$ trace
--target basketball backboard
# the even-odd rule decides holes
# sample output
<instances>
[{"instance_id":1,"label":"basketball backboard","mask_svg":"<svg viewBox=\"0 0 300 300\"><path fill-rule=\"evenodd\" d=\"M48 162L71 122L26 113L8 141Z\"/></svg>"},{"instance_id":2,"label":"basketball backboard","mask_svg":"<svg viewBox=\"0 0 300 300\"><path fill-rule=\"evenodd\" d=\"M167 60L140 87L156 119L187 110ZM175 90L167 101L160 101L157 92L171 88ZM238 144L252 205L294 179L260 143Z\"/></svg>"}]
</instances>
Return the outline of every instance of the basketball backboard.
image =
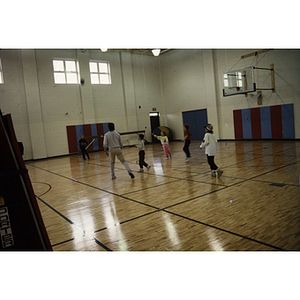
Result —
<instances>
[{"instance_id":1,"label":"basketball backboard","mask_svg":"<svg viewBox=\"0 0 300 300\"><path fill-rule=\"evenodd\" d=\"M256 86L254 82L254 74L253 67L248 67L243 69L231 71L228 72L223 74L223 97L228 96L240 94L247 94L247 93L256 91Z\"/></svg>"}]
</instances>

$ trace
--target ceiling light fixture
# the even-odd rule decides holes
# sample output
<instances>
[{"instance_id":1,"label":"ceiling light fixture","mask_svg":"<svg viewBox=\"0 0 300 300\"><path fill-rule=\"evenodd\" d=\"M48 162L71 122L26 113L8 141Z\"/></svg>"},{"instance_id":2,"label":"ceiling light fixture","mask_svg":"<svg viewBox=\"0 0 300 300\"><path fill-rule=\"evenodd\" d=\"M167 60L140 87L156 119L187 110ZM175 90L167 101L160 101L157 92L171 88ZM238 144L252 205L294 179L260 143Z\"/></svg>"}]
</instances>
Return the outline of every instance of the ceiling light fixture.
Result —
<instances>
[{"instance_id":1,"label":"ceiling light fixture","mask_svg":"<svg viewBox=\"0 0 300 300\"><path fill-rule=\"evenodd\" d=\"M153 49L152 52L154 56L159 56L161 50L159 49Z\"/></svg>"},{"instance_id":2,"label":"ceiling light fixture","mask_svg":"<svg viewBox=\"0 0 300 300\"><path fill-rule=\"evenodd\" d=\"M109 49L105 48L101 48L102 53L103 52L105 52Z\"/></svg>"}]
</instances>

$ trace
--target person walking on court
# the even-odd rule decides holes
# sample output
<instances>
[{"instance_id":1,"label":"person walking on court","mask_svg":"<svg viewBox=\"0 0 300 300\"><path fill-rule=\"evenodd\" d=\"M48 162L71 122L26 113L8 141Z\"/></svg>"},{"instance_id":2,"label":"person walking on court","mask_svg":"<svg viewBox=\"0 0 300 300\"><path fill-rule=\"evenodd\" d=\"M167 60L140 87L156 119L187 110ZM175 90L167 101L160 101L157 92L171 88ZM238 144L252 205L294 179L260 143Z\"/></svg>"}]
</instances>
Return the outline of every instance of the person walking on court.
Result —
<instances>
[{"instance_id":1,"label":"person walking on court","mask_svg":"<svg viewBox=\"0 0 300 300\"><path fill-rule=\"evenodd\" d=\"M125 167L129 174L132 179L135 177L130 168L127 162L126 162L122 151L123 145L120 134L119 133L115 131L115 127L114 123L108 123L108 127L109 131L104 136L103 145L106 155L108 155L107 150L107 148L109 148L109 152L111 171L112 181L116 178L114 169L115 159L116 156Z\"/></svg>"},{"instance_id":2,"label":"person walking on court","mask_svg":"<svg viewBox=\"0 0 300 300\"><path fill-rule=\"evenodd\" d=\"M152 133L153 136L159 140L160 140L164 150L164 154L165 154L167 160L171 158L172 158L171 153L169 147L169 141L167 136L165 132L163 131L161 131L161 136L158 136Z\"/></svg>"},{"instance_id":3,"label":"person walking on court","mask_svg":"<svg viewBox=\"0 0 300 300\"><path fill-rule=\"evenodd\" d=\"M148 165L145 161L145 149L144 140L144 136L143 134L139 134L138 139L139 140L138 144L134 145L138 148L139 152L139 164L140 168L138 172L140 172L138 173L144 172L143 167L144 166L146 167L148 171L150 170L151 166Z\"/></svg>"},{"instance_id":4,"label":"person walking on court","mask_svg":"<svg viewBox=\"0 0 300 300\"><path fill-rule=\"evenodd\" d=\"M191 157L189 149L189 147L191 143L191 139L192 135L189 130L189 126L190 125L186 124L184 126L184 140L183 138L184 144L183 151L185 152L186 156L186 162L188 162L189 161Z\"/></svg>"},{"instance_id":5,"label":"person walking on court","mask_svg":"<svg viewBox=\"0 0 300 300\"><path fill-rule=\"evenodd\" d=\"M201 150L204 146L205 148L205 153L207 156L208 164L210 165L212 178L217 176L218 178L222 175L223 171L215 164L214 159L216 153L217 145L217 140L214 134L213 133L213 127L211 124L207 124L204 128L205 128L205 132L204 139L200 146Z\"/></svg>"},{"instance_id":6,"label":"person walking on court","mask_svg":"<svg viewBox=\"0 0 300 300\"><path fill-rule=\"evenodd\" d=\"M78 144L80 147L83 157L84 160L86 160L85 156L86 154L89 160L90 158L90 157L86 149L87 143L86 139L85 139L84 135L81 135L81 139L80 139Z\"/></svg>"}]
</instances>

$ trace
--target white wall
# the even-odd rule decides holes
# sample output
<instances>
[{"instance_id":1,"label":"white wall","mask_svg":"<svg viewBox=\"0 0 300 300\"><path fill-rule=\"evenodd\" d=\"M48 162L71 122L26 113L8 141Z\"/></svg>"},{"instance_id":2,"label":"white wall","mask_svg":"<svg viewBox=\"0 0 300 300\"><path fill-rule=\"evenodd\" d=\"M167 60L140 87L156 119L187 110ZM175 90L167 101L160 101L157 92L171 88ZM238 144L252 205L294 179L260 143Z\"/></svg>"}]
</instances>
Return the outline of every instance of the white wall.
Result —
<instances>
[{"instance_id":1,"label":"white wall","mask_svg":"<svg viewBox=\"0 0 300 300\"><path fill-rule=\"evenodd\" d=\"M208 121L214 125L217 137L221 139L234 139L233 110L246 108L259 107L257 103L257 99L249 94L247 98L245 95L238 95L227 97L223 97L223 84L222 79L223 73L228 72L230 69L235 70L251 66L270 68L270 64L274 64L275 76L275 94L270 91L262 91L262 106L267 106L292 103L294 104L295 138L300 138L300 120L299 122L300 108L299 104L300 92L299 86L300 78L300 50L272 50L259 55L250 57L245 59L241 59L242 55L255 52L260 49L230 49L232 50L220 49L212 50L208 49L200 50L193 49L191 50L176 50L168 52L161 57L161 66L163 90L163 99L167 124L175 133L175 139L183 138L182 124L182 112L185 111L207 108L208 117ZM271 88L271 76L269 71L256 71L257 74L256 79L257 87L266 88ZM255 96L256 92L251 94Z\"/></svg>"},{"instance_id":2,"label":"white wall","mask_svg":"<svg viewBox=\"0 0 300 300\"><path fill-rule=\"evenodd\" d=\"M257 103L257 99L249 94L247 98L243 95L238 95L227 97L222 97L222 75L234 66L233 70L251 66L255 66L263 68L270 68L270 64L274 64L275 76L275 92L264 90L262 92L262 106L268 106L294 103L295 138L300 138L300 122L299 118L300 112L299 102L300 96L299 84L300 76L300 50L272 50L261 54L257 56L241 59L242 55L255 52L255 49L245 50L215 50L214 53L216 69L217 83L217 100L219 121L220 137L224 139L234 139L233 110L246 108L261 107ZM257 70L255 74L256 83L258 88L271 88L271 76L269 71ZM256 92L251 94L255 96Z\"/></svg>"},{"instance_id":3,"label":"white wall","mask_svg":"<svg viewBox=\"0 0 300 300\"><path fill-rule=\"evenodd\" d=\"M99 50L49 49L24 49L20 50L0 50L0 56L4 72L4 84L0 86L0 107L4 115L11 113L18 141L23 142L25 150L24 159L36 159L68 154L68 147L66 126L73 125L110 122L114 122L119 132L142 130L146 129L146 138L151 139L150 121L149 113L155 105L159 110L162 104L159 71L159 60L153 56L146 57L127 53L111 52L103 53ZM80 70L80 77L85 81L84 85L72 84L60 85L54 84L52 60L56 58L78 58ZM112 85L91 85L88 63L90 59L109 61L112 75Z\"/></svg>"},{"instance_id":4,"label":"white wall","mask_svg":"<svg viewBox=\"0 0 300 300\"><path fill-rule=\"evenodd\" d=\"M171 128L175 139L182 139L183 133L182 112L207 108L208 121L214 125L216 135L221 139L234 139L233 110L254 107L258 107L256 98L241 96L223 97L222 91L223 87L222 78L223 74L231 69L238 69L254 65L267 68L274 63L276 94L269 91L262 91L263 106L294 103L295 131L296 138L300 139L299 104L300 50L275 50L241 60L241 55L251 53L259 49L204 49L172 50L158 57L118 52L109 52L103 53L99 50L51 49L31 49L13 50L3 49L0 53L4 75L4 84L0 85L0 108L4 114L11 113L18 140L23 142L25 149L24 159L36 159L68 154L66 126L73 125L109 122L114 122L119 132L139 130L146 130L146 139L150 140L151 136L149 112L155 107L161 114L161 124ZM85 81L84 85L54 85L52 61L55 58L78 58L81 78ZM111 85L91 85L88 64L89 60L104 60L110 62L112 81ZM271 85L269 72L257 74L257 85Z\"/></svg>"}]
</instances>

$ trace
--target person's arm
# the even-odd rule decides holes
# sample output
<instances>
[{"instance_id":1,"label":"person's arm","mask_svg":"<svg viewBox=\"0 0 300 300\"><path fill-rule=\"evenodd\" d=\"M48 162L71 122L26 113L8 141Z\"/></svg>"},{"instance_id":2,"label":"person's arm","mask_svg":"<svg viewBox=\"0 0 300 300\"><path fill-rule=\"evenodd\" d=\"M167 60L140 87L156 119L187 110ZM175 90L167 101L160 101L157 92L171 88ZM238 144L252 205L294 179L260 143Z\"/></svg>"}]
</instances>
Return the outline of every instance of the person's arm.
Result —
<instances>
[{"instance_id":1,"label":"person's arm","mask_svg":"<svg viewBox=\"0 0 300 300\"><path fill-rule=\"evenodd\" d=\"M159 140L162 140L163 138L163 136L158 136L154 134L152 134L153 136Z\"/></svg>"},{"instance_id":2,"label":"person's arm","mask_svg":"<svg viewBox=\"0 0 300 300\"><path fill-rule=\"evenodd\" d=\"M135 145L139 150L141 150L143 146L141 141L139 141L137 145L136 143Z\"/></svg>"},{"instance_id":3,"label":"person's arm","mask_svg":"<svg viewBox=\"0 0 300 300\"><path fill-rule=\"evenodd\" d=\"M183 140L181 141L185 141L188 137L188 135L185 135Z\"/></svg>"},{"instance_id":4,"label":"person's arm","mask_svg":"<svg viewBox=\"0 0 300 300\"><path fill-rule=\"evenodd\" d=\"M107 148L107 137L108 136L104 135L103 144L104 151L106 154L107 155L108 155Z\"/></svg>"},{"instance_id":5,"label":"person's arm","mask_svg":"<svg viewBox=\"0 0 300 300\"><path fill-rule=\"evenodd\" d=\"M209 135L207 134L205 134L204 139L200 146L200 150L201 149L209 144Z\"/></svg>"},{"instance_id":6,"label":"person's arm","mask_svg":"<svg viewBox=\"0 0 300 300\"><path fill-rule=\"evenodd\" d=\"M123 145L122 141L121 136L122 135L118 134L119 136L119 140L121 151L123 149Z\"/></svg>"}]
</instances>

